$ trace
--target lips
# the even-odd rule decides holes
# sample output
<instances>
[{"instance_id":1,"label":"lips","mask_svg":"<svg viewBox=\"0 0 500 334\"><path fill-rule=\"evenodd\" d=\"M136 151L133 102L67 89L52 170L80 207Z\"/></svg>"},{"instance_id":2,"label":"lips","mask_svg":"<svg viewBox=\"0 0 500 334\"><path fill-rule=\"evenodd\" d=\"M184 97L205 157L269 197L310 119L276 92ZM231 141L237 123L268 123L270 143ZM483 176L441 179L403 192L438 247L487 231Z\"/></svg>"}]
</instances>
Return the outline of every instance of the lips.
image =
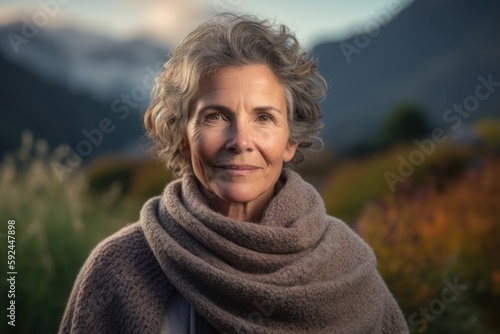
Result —
<instances>
[{"instance_id":1,"label":"lips","mask_svg":"<svg viewBox=\"0 0 500 334\"><path fill-rule=\"evenodd\" d=\"M234 165L230 164L232 165L216 165L215 167L224 169L240 171L249 171L259 169L259 167L248 165Z\"/></svg>"},{"instance_id":2,"label":"lips","mask_svg":"<svg viewBox=\"0 0 500 334\"><path fill-rule=\"evenodd\" d=\"M213 166L215 167L215 168L224 173L231 176L232 177L242 177L251 175L256 172L260 169L259 167L250 165L230 164L221 164Z\"/></svg>"}]
</instances>

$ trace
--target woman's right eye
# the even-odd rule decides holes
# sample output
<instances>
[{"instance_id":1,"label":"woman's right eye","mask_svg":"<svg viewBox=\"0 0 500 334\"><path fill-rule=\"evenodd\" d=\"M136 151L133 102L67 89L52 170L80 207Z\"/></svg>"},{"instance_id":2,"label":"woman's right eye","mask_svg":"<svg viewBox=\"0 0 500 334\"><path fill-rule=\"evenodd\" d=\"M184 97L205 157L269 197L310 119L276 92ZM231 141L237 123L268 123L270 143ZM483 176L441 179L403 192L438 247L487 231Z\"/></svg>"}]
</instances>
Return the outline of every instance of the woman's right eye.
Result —
<instances>
[{"instance_id":1,"label":"woman's right eye","mask_svg":"<svg viewBox=\"0 0 500 334\"><path fill-rule=\"evenodd\" d=\"M214 121L223 120L223 116L219 113L214 113L207 115L205 119L209 121Z\"/></svg>"}]
</instances>

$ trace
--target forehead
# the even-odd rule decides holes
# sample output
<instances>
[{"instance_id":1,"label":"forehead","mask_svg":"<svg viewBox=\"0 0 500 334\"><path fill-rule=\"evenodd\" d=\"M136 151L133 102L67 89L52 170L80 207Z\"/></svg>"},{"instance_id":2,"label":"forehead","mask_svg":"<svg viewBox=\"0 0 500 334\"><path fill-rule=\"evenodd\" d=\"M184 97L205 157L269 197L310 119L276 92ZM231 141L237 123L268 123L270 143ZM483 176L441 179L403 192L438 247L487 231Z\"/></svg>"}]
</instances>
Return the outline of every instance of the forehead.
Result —
<instances>
[{"instance_id":1,"label":"forehead","mask_svg":"<svg viewBox=\"0 0 500 334\"><path fill-rule=\"evenodd\" d=\"M253 65L233 66L225 67L215 72L201 81L198 96L202 100L224 99L232 97L237 97L241 95L250 95L260 99L264 98L270 102L281 103L285 100L284 90L282 85L268 66L259 64L251 64Z\"/></svg>"}]
</instances>

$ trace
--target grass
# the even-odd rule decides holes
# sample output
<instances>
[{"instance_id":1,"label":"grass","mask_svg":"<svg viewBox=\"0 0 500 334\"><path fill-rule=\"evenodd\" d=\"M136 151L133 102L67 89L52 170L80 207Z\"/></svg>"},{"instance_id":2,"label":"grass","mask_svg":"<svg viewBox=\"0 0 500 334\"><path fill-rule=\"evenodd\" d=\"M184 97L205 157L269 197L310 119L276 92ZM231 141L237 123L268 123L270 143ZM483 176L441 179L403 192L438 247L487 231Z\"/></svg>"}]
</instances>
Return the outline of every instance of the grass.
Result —
<instances>
[{"instance_id":1,"label":"grass","mask_svg":"<svg viewBox=\"0 0 500 334\"><path fill-rule=\"evenodd\" d=\"M34 143L30 134L26 132L23 136L23 145L15 155L7 155L0 166L0 212L2 212L2 235L7 232L7 219L16 219L16 270L18 274L16 280L16 328L8 326L4 320L1 325L6 327L1 333L55 333L76 275L92 248L101 240L123 226L137 220L142 201L122 197L119 184L115 184L103 193L97 194L88 192L88 181L82 171L76 171L61 183L57 178L50 164L56 152L49 156L46 143L40 139ZM7 259L6 237L3 235L1 246L2 259ZM2 279L2 297L7 295L6 279ZM6 308L2 308L1 317L6 320ZM2 272L6 273L6 262L2 261Z\"/></svg>"},{"instance_id":2,"label":"grass","mask_svg":"<svg viewBox=\"0 0 500 334\"><path fill-rule=\"evenodd\" d=\"M498 173L500 163L492 152L498 147L500 123L487 122L476 125L477 132L487 138L488 159L483 152L443 145L436 149L395 192L391 191L384 176L384 171L397 171L399 155L408 156L415 147L401 145L362 159L331 162L332 157L323 157L322 167L328 174L326 181L315 179L313 170L310 177L320 184L328 212L347 221L373 248L379 260L380 271L406 313L407 318L420 307L426 307L440 295L444 279L453 280L457 275L471 287L460 301L447 306L446 310L427 325L426 333L460 333L465 332L490 333L489 329L500 325L494 311L499 310L500 290L500 264L497 259L500 215ZM140 209L146 198L158 194L171 177L155 164L119 157L101 159L82 170L76 170L60 182L52 168L51 161L60 161L61 151L48 152L47 144L42 140L34 141L30 132L25 132L22 137L22 146L17 152L5 156L0 166L0 208L2 223L0 233L0 253L3 260L7 258L7 220L16 219L16 328L10 327L3 320L1 333L56 333L76 275L90 252L97 243L122 227L137 220ZM7 296L8 285L4 276L0 294ZM6 320L6 307L1 307L0 316ZM2 260L2 272L7 273L6 261Z\"/></svg>"},{"instance_id":3,"label":"grass","mask_svg":"<svg viewBox=\"0 0 500 334\"><path fill-rule=\"evenodd\" d=\"M500 168L500 157L492 155L480 159L479 163L471 165L460 177L448 183L445 189L436 188L433 182L387 196L383 199L368 205L352 227L373 247L378 259L379 270L406 313L407 317L441 298L445 280L452 282L456 279L467 287L455 301L446 305L443 311L433 315L434 320L421 324L422 316L414 317L415 321L410 321L412 331L422 333L493 333L500 325L496 314L500 306L500 262L497 256L500 252L500 180L497 175Z\"/></svg>"}]
</instances>

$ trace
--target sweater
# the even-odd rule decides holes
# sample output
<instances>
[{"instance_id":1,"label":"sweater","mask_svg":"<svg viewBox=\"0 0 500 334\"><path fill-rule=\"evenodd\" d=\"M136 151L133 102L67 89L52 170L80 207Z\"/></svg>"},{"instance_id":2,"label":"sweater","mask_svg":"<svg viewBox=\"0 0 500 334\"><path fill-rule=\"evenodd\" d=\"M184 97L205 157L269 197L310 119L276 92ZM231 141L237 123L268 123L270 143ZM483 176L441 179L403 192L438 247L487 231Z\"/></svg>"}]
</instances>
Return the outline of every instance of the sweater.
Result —
<instances>
[{"instance_id":1,"label":"sweater","mask_svg":"<svg viewBox=\"0 0 500 334\"><path fill-rule=\"evenodd\" d=\"M61 323L60 333L160 333L169 302L176 293L180 293L209 324L222 333L408 333L406 322L395 300L377 271L375 257L371 248L343 222L326 214L322 199L313 187L304 181L294 172L285 169L282 175L283 186L267 206L260 223L236 222L211 210L208 201L200 191L195 176L188 175L167 185L162 196L152 198L144 205L138 222L124 228L98 245L88 258L77 277Z\"/></svg>"}]
</instances>

